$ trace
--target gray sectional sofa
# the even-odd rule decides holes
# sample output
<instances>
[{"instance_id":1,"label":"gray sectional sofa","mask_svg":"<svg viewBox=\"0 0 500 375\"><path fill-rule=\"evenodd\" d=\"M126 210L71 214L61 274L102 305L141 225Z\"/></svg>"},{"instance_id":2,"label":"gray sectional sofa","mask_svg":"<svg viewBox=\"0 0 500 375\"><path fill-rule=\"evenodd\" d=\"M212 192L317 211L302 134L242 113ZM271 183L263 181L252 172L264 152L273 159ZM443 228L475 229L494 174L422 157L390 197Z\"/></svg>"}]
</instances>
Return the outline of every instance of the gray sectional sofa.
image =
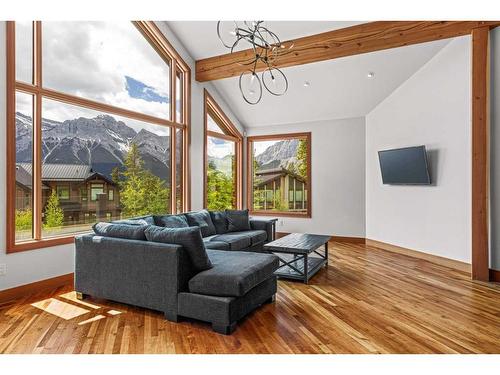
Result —
<instances>
[{"instance_id":1,"label":"gray sectional sofa","mask_svg":"<svg viewBox=\"0 0 500 375\"><path fill-rule=\"evenodd\" d=\"M164 312L166 319L177 322L180 316L210 322L214 331L229 335L235 328L237 321L262 304L273 301L278 286L274 272L278 267L278 257L262 252L262 245L274 239L274 220L250 220L244 211L210 212L203 210L179 215L147 216L111 223L102 223L93 227L96 233L76 236L75 271L75 289L80 296L88 295ZM178 243L167 243L171 240Z\"/></svg>"}]
</instances>

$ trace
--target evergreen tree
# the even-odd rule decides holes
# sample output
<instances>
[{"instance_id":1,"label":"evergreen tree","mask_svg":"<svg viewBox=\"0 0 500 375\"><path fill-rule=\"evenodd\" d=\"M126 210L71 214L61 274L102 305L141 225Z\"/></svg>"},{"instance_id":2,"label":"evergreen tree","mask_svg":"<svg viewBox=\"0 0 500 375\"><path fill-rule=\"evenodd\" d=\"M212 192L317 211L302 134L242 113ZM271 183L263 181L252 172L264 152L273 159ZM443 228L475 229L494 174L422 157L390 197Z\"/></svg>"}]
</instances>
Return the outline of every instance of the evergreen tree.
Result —
<instances>
[{"instance_id":1,"label":"evergreen tree","mask_svg":"<svg viewBox=\"0 0 500 375\"><path fill-rule=\"evenodd\" d=\"M217 170L213 161L210 161L208 166L207 175L207 208L211 210L221 210L234 208L234 203L235 187L232 179L221 171Z\"/></svg>"},{"instance_id":2,"label":"evergreen tree","mask_svg":"<svg viewBox=\"0 0 500 375\"><path fill-rule=\"evenodd\" d=\"M307 179L307 145L305 140L301 139L298 146L297 153L297 166L296 173L305 180Z\"/></svg>"},{"instance_id":3,"label":"evergreen tree","mask_svg":"<svg viewBox=\"0 0 500 375\"><path fill-rule=\"evenodd\" d=\"M62 227L64 220L64 215L63 211L60 206L58 197L55 189L53 189L51 194L47 202L44 213L45 219L44 228L53 228Z\"/></svg>"},{"instance_id":4,"label":"evergreen tree","mask_svg":"<svg viewBox=\"0 0 500 375\"><path fill-rule=\"evenodd\" d=\"M123 172L115 168L112 173L113 181L118 184L120 191L120 202L123 208L122 213L126 216L137 216L151 214L163 214L169 211L169 204L170 190L166 185L164 181L144 168L144 163L139 153L137 145L133 143L125 158Z\"/></svg>"}]
</instances>

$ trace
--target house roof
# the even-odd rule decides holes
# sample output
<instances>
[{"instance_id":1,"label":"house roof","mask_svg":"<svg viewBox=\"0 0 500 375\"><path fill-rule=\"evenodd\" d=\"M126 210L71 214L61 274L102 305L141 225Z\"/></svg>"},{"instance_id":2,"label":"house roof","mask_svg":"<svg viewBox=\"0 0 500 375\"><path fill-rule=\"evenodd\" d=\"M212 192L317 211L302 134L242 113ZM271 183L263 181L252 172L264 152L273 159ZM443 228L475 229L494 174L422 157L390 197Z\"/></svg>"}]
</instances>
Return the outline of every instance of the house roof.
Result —
<instances>
[{"instance_id":1,"label":"house roof","mask_svg":"<svg viewBox=\"0 0 500 375\"><path fill-rule=\"evenodd\" d=\"M47 181L83 181L93 173L90 165L78 164L58 164L46 163L42 165L42 180ZM32 167L32 163L17 163L17 172L21 168L25 170L31 181Z\"/></svg>"},{"instance_id":2,"label":"house roof","mask_svg":"<svg viewBox=\"0 0 500 375\"><path fill-rule=\"evenodd\" d=\"M258 176L259 180L257 186L261 186L279 178L280 177L286 175L288 175L300 181L306 182L301 177L286 169L282 168L274 168L272 169L263 170L256 172L256 176Z\"/></svg>"},{"instance_id":3,"label":"house roof","mask_svg":"<svg viewBox=\"0 0 500 375\"><path fill-rule=\"evenodd\" d=\"M53 181L72 182L84 182L90 179L97 177L104 180L112 185L114 183L103 174L93 171L90 165L80 164L57 164L47 163L42 165L42 181L45 182ZM30 189L32 188L32 163L16 163L16 181L20 184Z\"/></svg>"}]
</instances>

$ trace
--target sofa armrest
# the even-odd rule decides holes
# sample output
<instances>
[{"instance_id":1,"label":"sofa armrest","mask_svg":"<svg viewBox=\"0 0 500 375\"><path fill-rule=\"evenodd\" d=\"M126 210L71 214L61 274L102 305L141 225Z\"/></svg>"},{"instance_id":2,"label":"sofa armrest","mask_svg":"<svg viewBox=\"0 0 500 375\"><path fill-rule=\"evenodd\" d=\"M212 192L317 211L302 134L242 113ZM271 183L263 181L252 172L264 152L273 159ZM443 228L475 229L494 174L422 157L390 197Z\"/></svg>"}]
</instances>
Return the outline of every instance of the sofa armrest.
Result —
<instances>
[{"instance_id":1,"label":"sofa armrest","mask_svg":"<svg viewBox=\"0 0 500 375\"><path fill-rule=\"evenodd\" d=\"M252 230L265 230L267 233L267 238L266 242L269 242L274 241L275 237L276 229L276 225L277 219L255 219L251 218L250 221L250 226Z\"/></svg>"},{"instance_id":2,"label":"sofa armrest","mask_svg":"<svg viewBox=\"0 0 500 375\"><path fill-rule=\"evenodd\" d=\"M187 254L180 245L106 237L90 234L75 237L75 290L95 297L107 299L170 313L177 313L177 295L180 291L187 290L187 284L189 280L195 273Z\"/></svg>"}]
</instances>

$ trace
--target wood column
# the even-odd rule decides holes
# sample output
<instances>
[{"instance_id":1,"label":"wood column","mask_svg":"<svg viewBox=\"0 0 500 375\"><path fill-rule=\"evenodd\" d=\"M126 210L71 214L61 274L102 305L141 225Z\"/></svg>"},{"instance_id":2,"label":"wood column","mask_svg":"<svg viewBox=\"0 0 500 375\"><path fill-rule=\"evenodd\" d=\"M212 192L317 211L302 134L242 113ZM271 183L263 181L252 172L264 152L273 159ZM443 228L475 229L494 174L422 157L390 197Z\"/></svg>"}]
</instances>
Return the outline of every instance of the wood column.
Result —
<instances>
[{"instance_id":1,"label":"wood column","mask_svg":"<svg viewBox=\"0 0 500 375\"><path fill-rule=\"evenodd\" d=\"M483 27L472 30L472 267L471 274L473 280L489 281L489 151L489 81L490 77L489 70L489 27Z\"/></svg>"}]
</instances>

